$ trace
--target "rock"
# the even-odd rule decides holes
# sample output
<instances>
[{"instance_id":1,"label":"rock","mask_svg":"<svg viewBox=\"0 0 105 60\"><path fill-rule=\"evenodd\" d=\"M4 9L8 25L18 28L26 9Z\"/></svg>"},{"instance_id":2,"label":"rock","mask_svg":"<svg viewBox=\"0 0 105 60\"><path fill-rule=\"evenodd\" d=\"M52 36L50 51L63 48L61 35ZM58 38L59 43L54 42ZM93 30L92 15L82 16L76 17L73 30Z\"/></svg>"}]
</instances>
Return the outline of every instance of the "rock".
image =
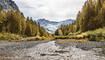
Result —
<instances>
[{"instance_id":1,"label":"rock","mask_svg":"<svg viewBox=\"0 0 105 60\"><path fill-rule=\"evenodd\" d=\"M0 10L7 10L5 11L12 10L19 10L19 9L15 2L11 0L0 0Z\"/></svg>"},{"instance_id":2,"label":"rock","mask_svg":"<svg viewBox=\"0 0 105 60\"><path fill-rule=\"evenodd\" d=\"M105 60L105 55L99 55L102 53L99 53L104 51L104 50L100 48L94 48L94 46L91 47L93 48L86 50L81 49L82 46L87 46L86 47L86 48L93 44L96 44L97 46L101 44L102 43L95 43L97 42L92 43L94 42L89 42L90 45L88 46L85 45L89 45L86 43L81 43L73 42L69 42L69 44L60 45L56 44L56 41L51 41L43 42L39 41L41 42L34 41L36 42L22 42L14 43L16 42L10 43L7 42L5 45L5 43L1 43L0 46L0 53L2 57L2 58L0 56L0 60L1 59L3 58L3 59L8 60L7 58L9 58L9 60L101 60ZM1 53L5 52L6 56L3 54ZM76 45L79 45L77 49ZM11 56L8 56L8 54L10 55L11 53ZM63 49L62 47L63 45ZM80 45L80 49L79 47Z\"/></svg>"}]
</instances>

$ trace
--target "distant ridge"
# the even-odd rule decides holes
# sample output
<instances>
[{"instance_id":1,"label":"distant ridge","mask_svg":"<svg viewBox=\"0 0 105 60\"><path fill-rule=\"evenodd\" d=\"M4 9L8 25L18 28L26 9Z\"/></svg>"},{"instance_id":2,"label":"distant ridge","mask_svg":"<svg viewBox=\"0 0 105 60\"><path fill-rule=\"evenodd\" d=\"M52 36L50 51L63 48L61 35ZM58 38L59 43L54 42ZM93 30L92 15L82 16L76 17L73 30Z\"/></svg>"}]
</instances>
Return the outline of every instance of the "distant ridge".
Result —
<instances>
[{"instance_id":1,"label":"distant ridge","mask_svg":"<svg viewBox=\"0 0 105 60\"><path fill-rule=\"evenodd\" d=\"M64 21L57 22L55 21L51 21L44 19L38 19L37 21L40 25L41 26L45 28L47 32L48 31L50 33L55 33L56 30L62 25L64 25L71 24L75 21L71 19L68 19Z\"/></svg>"}]
</instances>

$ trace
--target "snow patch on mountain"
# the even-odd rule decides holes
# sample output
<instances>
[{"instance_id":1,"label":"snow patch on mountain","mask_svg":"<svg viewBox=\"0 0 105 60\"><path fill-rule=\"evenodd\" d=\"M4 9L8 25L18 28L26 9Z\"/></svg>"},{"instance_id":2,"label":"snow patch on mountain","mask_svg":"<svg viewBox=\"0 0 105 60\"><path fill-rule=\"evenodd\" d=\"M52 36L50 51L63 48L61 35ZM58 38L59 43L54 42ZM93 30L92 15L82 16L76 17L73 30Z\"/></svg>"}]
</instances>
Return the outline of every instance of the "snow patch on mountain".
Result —
<instances>
[{"instance_id":1,"label":"snow patch on mountain","mask_svg":"<svg viewBox=\"0 0 105 60\"><path fill-rule=\"evenodd\" d=\"M63 21L59 22L51 21L44 19L38 19L37 21L40 25L41 26L45 28L47 32L52 33L52 34L55 33L56 30L62 25L72 24L74 20L70 19Z\"/></svg>"}]
</instances>

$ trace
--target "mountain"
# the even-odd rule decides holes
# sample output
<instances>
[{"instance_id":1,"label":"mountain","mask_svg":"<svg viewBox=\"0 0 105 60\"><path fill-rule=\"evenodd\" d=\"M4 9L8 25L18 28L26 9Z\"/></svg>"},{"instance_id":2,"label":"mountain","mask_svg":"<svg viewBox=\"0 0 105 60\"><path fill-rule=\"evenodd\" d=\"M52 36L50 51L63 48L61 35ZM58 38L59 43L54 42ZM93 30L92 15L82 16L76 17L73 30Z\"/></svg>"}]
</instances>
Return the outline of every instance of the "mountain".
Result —
<instances>
[{"instance_id":1,"label":"mountain","mask_svg":"<svg viewBox=\"0 0 105 60\"><path fill-rule=\"evenodd\" d=\"M0 10L7 10L5 11L12 10L19 10L18 7L14 1L10 0L0 0Z\"/></svg>"},{"instance_id":2,"label":"mountain","mask_svg":"<svg viewBox=\"0 0 105 60\"><path fill-rule=\"evenodd\" d=\"M50 33L55 33L56 30L62 25L72 24L74 20L70 19L63 21L59 22L51 21L44 19L38 19L37 21L40 25L41 26L45 28L47 32L48 31Z\"/></svg>"}]
</instances>

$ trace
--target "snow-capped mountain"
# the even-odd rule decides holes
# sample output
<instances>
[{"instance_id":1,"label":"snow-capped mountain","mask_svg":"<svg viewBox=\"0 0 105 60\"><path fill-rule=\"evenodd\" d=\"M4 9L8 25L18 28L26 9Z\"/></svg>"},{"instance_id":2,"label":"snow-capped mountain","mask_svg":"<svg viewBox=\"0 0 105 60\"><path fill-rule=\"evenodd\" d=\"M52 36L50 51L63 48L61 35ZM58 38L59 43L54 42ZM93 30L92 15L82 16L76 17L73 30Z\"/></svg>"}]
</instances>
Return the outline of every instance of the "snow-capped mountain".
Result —
<instances>
[{"instance_id":1,"label":"snow-capped mountain","mask_svg":"<svg viewBox=\"0 0 105 60\"><path fill-rule=\"evenodd\" d=\"M12 10L19 10L17 5L16 4L13 0L0 0L0 10L7 10L5 11Z\"/></svg>"},{"instance_id":2,"label":"snow-capped mountain","mask_svg":"<svg viewBox=\"0 0 105 60\"><path fill-rule=\"evenodd\" d=\"M38 19L37 21L40 25L41 26L45 28L47 32L48 31L50 33L55 33L56 30L62 25L72 24L74 21L75 20L70 19L63 21L59 22L51 21L44 19Z\"/></svg>"}]
</instances>

